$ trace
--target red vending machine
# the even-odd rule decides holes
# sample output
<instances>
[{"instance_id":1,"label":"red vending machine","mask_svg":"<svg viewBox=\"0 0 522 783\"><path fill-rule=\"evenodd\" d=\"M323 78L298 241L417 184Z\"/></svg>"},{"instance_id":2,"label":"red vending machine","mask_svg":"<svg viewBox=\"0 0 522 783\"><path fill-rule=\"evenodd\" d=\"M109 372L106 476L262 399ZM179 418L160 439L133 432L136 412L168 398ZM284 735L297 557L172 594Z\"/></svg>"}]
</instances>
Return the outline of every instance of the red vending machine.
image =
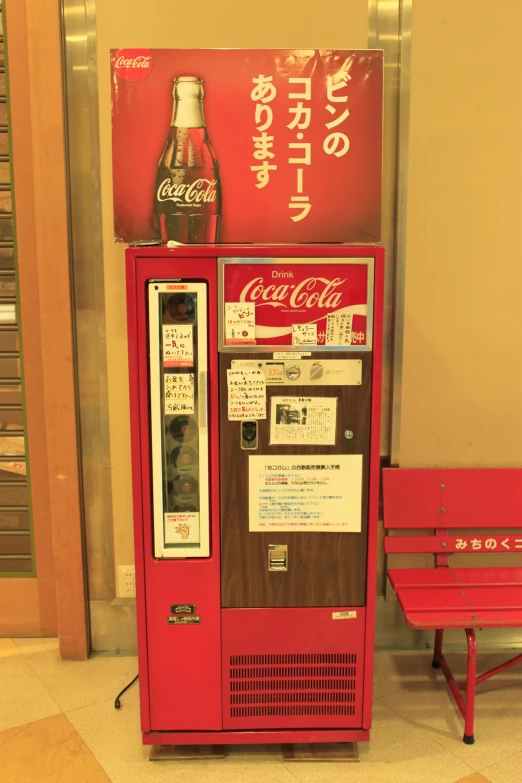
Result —
<instances>
[{"instance_id":1,"label":"red vending machine","mask_svg":"<svg viewBox=\"0 0 522 783\"><path fill-rule=\"evenodd\" d=\"M371 720L380 446L381 366L383 299L383 248L367 246L224 246L136 247L127 250L127 288L141 724L145 744L308 743L368 740Z\"/></svg>"}]
</instances>

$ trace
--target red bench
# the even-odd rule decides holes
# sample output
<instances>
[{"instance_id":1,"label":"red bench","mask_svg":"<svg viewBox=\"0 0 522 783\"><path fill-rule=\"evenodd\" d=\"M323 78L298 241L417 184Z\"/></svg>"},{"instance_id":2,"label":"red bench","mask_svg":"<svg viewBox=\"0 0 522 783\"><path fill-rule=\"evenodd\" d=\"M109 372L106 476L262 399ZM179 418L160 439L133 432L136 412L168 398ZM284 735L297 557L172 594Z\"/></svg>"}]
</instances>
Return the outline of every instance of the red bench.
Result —
<instances>
[{"instance_id":1,"label":"red bench","mask_svg":"<svg viewBox=\"0 0 522 783\"><path fill-rule=\"evenodd\" d=\"M522 660L522 654L477 677L475 628L522 628L522 469L391 469L383 472L385 542L385 554L434 554L435 568L390 568L388 574L408 624L416 630L435 630L433 667L442 669L451 692L465 720L464 743L474 743L474 713L476 685ZM444 629L462 628L465 632L468 650L466 683L457 684L442 652ZM451 553L510 553L520 554L520 566L452 568L449 563ZM435 535L415 535L416 530L431 530ZM388 535L392 531L401 531L401 535ZM503 528L512 532L499 532Z\"/></svg>"}]
</instances>

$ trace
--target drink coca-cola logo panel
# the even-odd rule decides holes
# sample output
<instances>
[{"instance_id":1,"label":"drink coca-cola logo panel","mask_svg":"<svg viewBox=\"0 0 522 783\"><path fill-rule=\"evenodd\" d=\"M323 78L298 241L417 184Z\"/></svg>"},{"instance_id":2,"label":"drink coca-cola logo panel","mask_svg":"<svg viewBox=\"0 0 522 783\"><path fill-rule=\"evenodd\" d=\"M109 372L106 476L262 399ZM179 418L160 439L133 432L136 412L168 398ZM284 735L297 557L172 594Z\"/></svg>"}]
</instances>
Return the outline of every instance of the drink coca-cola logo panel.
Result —
<instances>
[{"instance_id":1,"label":"drink coca-cola logo panel","mask_svg":"<svg viewBox=\"0 0 522 783\"><path fill-rule=\"evenodd\" d=\"M383 52L366 50L216 50L122 49L111 52L112 90L114 218L115 239L126 242L156 239L173 239L182 243L219 242L229 243L372 242L380 240Z\"/></svg>"},{"instance_id":2,"label":"drink coca-cola logo panel","mask_svg":"<svg viewBox=\"0 0 522 783\"><path fill-rule=\"evenodd\" d=\"M365 261L350 263L328 263L328 259L318 259L316 263L291 263L274 261L274 263L223 263L223 281L224 303L253 303L255 307L255 342L257 346L286 346L295 344L293 329L296 325L316 324L316 347L333 347L368 346L369 307L371 303L370 278L371 267ZM334 313L336 323L346 317L349 323L349 337L344 340L328 339L328 328L332 329ZM234 345L242 342L225 338L224 345Z\"/></svg>"}]
</instances>

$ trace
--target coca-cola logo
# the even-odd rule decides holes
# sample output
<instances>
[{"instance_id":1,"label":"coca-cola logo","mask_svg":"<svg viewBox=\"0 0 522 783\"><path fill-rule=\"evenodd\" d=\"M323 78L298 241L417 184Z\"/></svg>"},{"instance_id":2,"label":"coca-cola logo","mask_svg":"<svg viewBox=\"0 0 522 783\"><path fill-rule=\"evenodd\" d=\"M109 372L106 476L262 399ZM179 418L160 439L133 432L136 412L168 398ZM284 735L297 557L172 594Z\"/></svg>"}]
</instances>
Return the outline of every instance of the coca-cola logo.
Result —
<instances>
[{"instance_id":1,"label":"coca-cola logo","mask_svg":"<svg viewBox=\"0 0 522 783\"><path fill-rule=\"evenodd\" d=\"M323 277L309 277L298 283L282 283L265 285L263 277L256 277L247 283L241 292L239 299L240 302L250 301L255 302L257 307L266 305L274 307L289 307L293 309L308 308L338 308L342 299L342 291L336 290L347 280L337 277L331 280Z\"/></svg>"},{"instance_id":2,"label":"coca-cola logo","mask_svg":"<svg viewBox=\"0 0 522 783\"><path fill-rule=\"evenodd\" d=\"M152 54L150 49L121 49L114 52L112 56L113 68L118 77L127 81L137 82L147 78L151 71L152 67Z\"/></svg>"},{"instance_id":3,"label":"coca-cola logo","mask_svg":"<svg viewBox=\"0 0 522 783\"><path fill-rule=\"evenodd\" d=\"M200 178L190 183L177 184L172 182L170 178L166 178L158 187L156 197L158 202L171 201L178 205L189 205L209 203L215 201L217 196L217 179L212 180Z\"/></svg>"}]
</instances>

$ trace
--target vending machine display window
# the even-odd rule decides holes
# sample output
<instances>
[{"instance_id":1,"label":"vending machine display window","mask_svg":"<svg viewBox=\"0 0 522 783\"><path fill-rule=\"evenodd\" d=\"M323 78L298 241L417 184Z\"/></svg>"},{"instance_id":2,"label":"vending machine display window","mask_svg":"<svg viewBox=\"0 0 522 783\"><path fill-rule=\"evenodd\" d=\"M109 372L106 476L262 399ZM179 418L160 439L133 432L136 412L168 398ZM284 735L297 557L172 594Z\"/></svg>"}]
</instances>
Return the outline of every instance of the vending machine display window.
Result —
<instances>
[{"instance_id":1,"label":"vending machine display window","mask_svg":"<svg viewBox=\"0 0 522 783\"><path fill-rule=\"evenodd\" d=\"M209 553L208 446L207 402L207 288L205 283L150 281L148 285L150 365L150 407L152 442L153 519L154 531L154 556L158 558L207 557Z\"/></svg>"}]
</instances>

